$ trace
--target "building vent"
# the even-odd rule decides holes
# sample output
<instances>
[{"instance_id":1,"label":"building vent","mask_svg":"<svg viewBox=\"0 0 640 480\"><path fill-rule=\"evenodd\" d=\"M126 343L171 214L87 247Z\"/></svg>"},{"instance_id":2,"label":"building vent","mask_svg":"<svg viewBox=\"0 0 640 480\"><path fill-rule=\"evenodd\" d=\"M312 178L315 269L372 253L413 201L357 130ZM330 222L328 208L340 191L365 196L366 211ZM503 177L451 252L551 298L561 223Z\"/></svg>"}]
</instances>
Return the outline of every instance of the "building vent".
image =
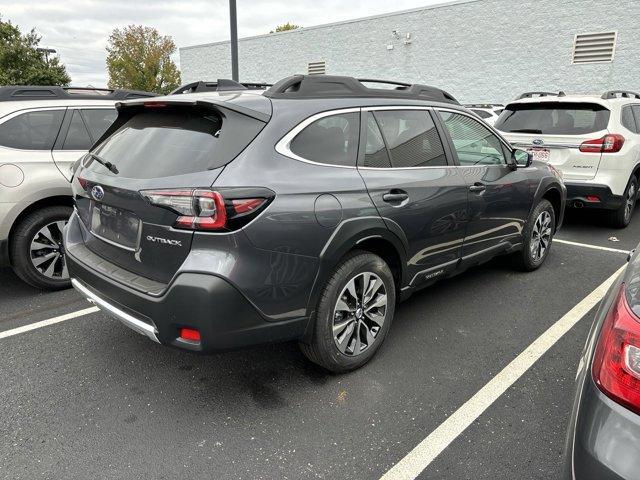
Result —
<instances>
[{"instance_id":1,"label":"building vent","mask_svg":"<svg viewBox=\"0 0 640 480\"><path fill-rule=\"evenodd\" d=\"M616 40L616 32L604 32L600 33L577 34L574 40L573 57L572 64L597 63L603 63L612 62L614 56Z\"/></svg>"},{"instance_id":2,"label":"building vent","mask_svg":"<svg viewBox=\"0 0 640 480\"><path fill-rule=\"evenodd\" d=\"M325 61L321 61L317 62L312 62L308 63L308 74L310 75L314 75L325 74Z\"/></svg>"}]
</instances>

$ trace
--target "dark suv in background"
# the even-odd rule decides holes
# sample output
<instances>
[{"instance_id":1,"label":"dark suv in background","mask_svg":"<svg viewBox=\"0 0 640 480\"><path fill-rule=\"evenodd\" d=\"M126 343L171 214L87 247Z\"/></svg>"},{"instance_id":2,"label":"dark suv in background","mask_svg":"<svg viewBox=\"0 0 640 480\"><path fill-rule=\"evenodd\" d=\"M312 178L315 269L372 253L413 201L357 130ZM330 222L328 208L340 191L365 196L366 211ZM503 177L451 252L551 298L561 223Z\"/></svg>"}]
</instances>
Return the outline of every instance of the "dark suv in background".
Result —
<instances>
[{"instance_id":1,"label":"dark suv in background","mask_svg":"<svg viewBox=\"0 0 640 480\"><path fill-rule=\"evenodd\" d=\"M526 152L515 150L494 130L461 106L450 94L432 87L387 82L392 88L366 87L376 81L346 77L297 75L283 79L268 89L192 93L119 103L117 120L78 166L74 176L75 210L65 231L65 245L73 285L89 299L137 331L160 343L195 351L207 351L273 341L298 340L306 357L332 371L346 371L365 364L381 345L391 325L397 302L419 289L500 254L512 253L522 268L533 271L546 260L554 233L563 219L566 190L555 168L534 161Z\"/></svg>"}]
</instances>

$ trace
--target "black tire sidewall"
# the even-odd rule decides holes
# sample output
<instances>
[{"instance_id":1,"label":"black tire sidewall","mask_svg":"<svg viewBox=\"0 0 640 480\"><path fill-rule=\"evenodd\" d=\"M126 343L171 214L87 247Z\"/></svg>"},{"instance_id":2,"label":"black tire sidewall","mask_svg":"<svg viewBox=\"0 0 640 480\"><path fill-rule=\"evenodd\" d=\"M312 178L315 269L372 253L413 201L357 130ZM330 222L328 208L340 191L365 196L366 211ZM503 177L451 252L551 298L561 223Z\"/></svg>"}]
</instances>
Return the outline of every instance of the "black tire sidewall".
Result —
<instances>
[{"instance_id":1,"label":"black tire sidewall","mask_svg":"<svg viewBox=\"0 0 640 480\"><path fill-rule=\"evenodd\" d=\"M66 206L53 206L40 209L30 213L17 225L10 239L10 261L14 271L23 281L37 288L51 290L58 290L70 287L70 279L64 280L59 280L49 279L43 276L33 265L30 258L30 245L33 238L38 231L44 226L50 223L63 220L67 221L73 211L72 207Z\"/></svg>"},{"instance_id":2,"label":"black tire sidewall","mask_svg":"<svg viewBox=\"0 0 640 480\"><path fill-rule=\"evenodd\" d=\"M627 198L629 191L632 185L635 185L636 191L636 200L638 197L638 181L634 174L630 178L623 194L623 202L619 209L613 212L612 213L612 221L613 227L618 228L626 228L630 223L634 213L635 209L635 202L628 219L625 218L625 214Z\"/></svg>"},{"instance_id":3,"label":"black tire sidewall","mask_svg":"<svg viewBox=\"0 0 640 480\"><path fill-rule=\"evenodd\" d=\"M360 367L369 361L379 349L384 341L390 328L395 311L396 297L394 278L387 264L379 256L369 253L360 253L346 259L338 266L329 280L321 297L318 306L314 336L314 346L323 366L334 372L349 371ZM345 355L338 350L333 338L333 312L338 296L348 281L361 272L373 272L381 278L387 293L387 306L386 319L377 336L373 346L356 356Z\"/></svg>"},{"instance_id":4,"label":"black tire sidewall","mask_svg":"<svg viewBox=\"0 0 640 480\"><path fill-rule=\"evenodd\" d=\"M535 207L532 211L525 226L523 238L522 265L528 271L534 270L543 265L550 252L555 232L556 222L555 212L551 203L547 200L543 198ZM531 251L532 233L536 220L543 211L547 211L550 213L552 220L551 230L552 230L548 246L544 254L539 261L534 261Z\"/></svg>"}]
</instances>

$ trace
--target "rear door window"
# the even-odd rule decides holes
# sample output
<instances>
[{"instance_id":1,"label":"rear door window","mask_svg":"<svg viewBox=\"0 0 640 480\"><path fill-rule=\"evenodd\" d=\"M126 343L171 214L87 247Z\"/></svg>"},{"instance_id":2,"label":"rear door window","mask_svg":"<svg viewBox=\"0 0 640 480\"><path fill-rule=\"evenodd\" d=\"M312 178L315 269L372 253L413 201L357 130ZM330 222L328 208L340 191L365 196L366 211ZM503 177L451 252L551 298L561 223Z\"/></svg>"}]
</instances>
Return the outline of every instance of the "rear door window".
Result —
<instances>
[{"instance_id":1,"label":"rear door window","mask_svg":"<svg viewBox=\"0 0 640 480\"><path fill-rule=\"evenodd\" d=\"M163 107L159 108L138 109L114 132L94 149L93 153L116 166L118 176L130 178L155 178L193 173L218 168L232 161L255 137L263 127L265 123L255 119L224 108L224 119L219 111L211 109L186 107ZM85 162L85 167L103 174L113 175L115 174L89 156Z\"/></svg>"},{"instance_id":2,"label":"rear door window","mask_svg":"<svg viewBox=\"0 0 640 480\"><path fill-rule=\"evenodd\" d=\"M391 162L383 137L376 120L372 112L365 112L366 123L365 152L361 166L371 168L391 168Z\"/></svg>"},{"instance_id":3,"label":"rear door window","mask_svg":"<svg viewBox=\"0 0 640 480\"><path fill-rule=\"evenodd\" d=\"M359 133L359 113L347 113L327 116L317 120L306 127L293 139L289 147L292 152L303 159L325 164L340 166L355 166L356 162Z\"/></svg>"},{"instance_id":4,"label":"rear door window","mask_svg":"<svg viewBox=\"0 0 640 480\"><path fill-rule=\"evenodd\" d=\"M466 115L458 114L446 111L439 111L443 123L450 136L460 164L464 166L483 165L506 165L506 160L504 154L503 145L499 138L481 123L477 120Z\"/></svg>"},{"instance_id":5,"label":"rear door window","mask_svg":"<svg viewBox=\"0 0 640 480\"><path fill-rule=\"evenodd\" d=\"M85 122L93 141L97 141L111 125L115 120L117 116L117 111L114 109L83 109L82 112Z\"/></svg>"},{"instance_id":6,"label":"rear door window","mask_svg":"<svg viewBox=\"0 0 640 480\"><path fill-rule=\"evenodd\" d=\"M16 116L8 120L0 125L0 145L7 147L18 149L33 150L51 150L53 146L60 129L64 115L64 110L44 110L27 112Z\"/></svg>"},{"instance_id":7,"label":"rear door window","mask_svg":"<svg viewBox=\"0 0 640 480\"><path fill-rule=\"evenodd\" d=\"M88 150L93 143L90 137L79 110L74 110L72 116L65 138L62 148L64 150Z\"/></svg>"},{"instance_id":8,"label":"rear door window","mask_svg":"<svg viewBox=\"0 0 640 480\"><path fill-rule=\"evenodd\" d=\"M434 123L429 113L424 110L398 110L388 111L376 111L375 115L390 153L392 166L396 168L437 166L447 166L447 161L442 143Z\"/></svg>"},{"instance_id":9,"label":"rear door window","mask_svg":"<svg viewBox=\"0 0 640 480\"><path fill-rule=\"evenodd\" d=\"M524 103L508 105L497 121L496 128L502 131L513 133L547 134L554 135L582 135L597 132L607 128L610 115L610 111L602 105L591 103L557 102L541 102L539 103Z\"/></svg>"},{"instance_id":10,"label":"rear door window","mask_svg":"<svg viewBox=\"0 0 640 480\"><path fill-rule=\"evenodd\" d=\"M634 115L636 127L635 133L640 133L640 105L633 105L631 108Z\"/></svg>"}]
</instances>

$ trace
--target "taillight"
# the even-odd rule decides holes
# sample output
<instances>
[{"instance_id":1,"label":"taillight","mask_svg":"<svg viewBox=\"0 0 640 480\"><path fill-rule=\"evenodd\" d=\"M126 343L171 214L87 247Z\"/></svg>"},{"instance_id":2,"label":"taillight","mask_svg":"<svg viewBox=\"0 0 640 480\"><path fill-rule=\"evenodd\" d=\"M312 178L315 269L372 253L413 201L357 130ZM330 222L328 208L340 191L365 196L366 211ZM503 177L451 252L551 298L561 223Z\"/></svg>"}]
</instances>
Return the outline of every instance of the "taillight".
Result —
<instances>
[{"instance_id":1,"label":"taillight","mask_svg":"<svg viewBox=\"0 0 640 480\"><path fill-rule=\"evenodd\" d=\"M609 311L603 324L593 360L592 373L595 382L604 393L615 401L640 414L640 319L631 309L626 300L624 284L622 286L619 295Z\"/></svg>"},{"instance_id":2,"label":"taillight","mask_svg":"<svg viewBox=\"0 0 640 480\"><path fill-rule=\"evenodd\" d=\"M214 231L227 230L233 230L242 226L252 219L267 203L272 196L244 198L232 198L245 191L244 189L229 190L230 198L225 198L226 192L201 189L164 189L160 190L148 190L140 192L151 204L171 210L179 214L173 226L179 229Z\"/></svg>"},{"instance_id":3,"label":"taillight","mask_svg":"<svg viewBox=\"0 0 640 480\"><path fill-rule=\"evenodd\" d=\"M87 189L87 184L88 184L87 180L81 177L77 177L77 179L81 187L85 190Z\"/></svg>"},{"instance_id":4,"label":"taillight","mask_svg":"<svg viewBox=\"0 0 640 480\"><path fill-rule=\"evenodd\" d=\"M625 139L621 134L608 134L601 138L585 141L580 146L579 151L587 153L615 153L620 151L624 145Z\"/></svg>"}]
</instances>

